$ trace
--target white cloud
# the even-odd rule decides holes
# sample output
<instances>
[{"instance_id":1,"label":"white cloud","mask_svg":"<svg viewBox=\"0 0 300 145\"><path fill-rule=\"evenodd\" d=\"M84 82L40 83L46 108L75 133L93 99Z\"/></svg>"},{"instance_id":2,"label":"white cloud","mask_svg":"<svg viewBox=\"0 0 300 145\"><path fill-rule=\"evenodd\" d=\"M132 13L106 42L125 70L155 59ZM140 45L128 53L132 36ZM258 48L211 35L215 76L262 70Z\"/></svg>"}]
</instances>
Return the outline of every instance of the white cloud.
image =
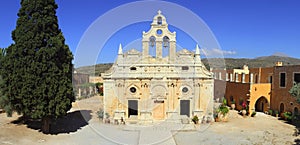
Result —
<instances>
[{"instance_id":1,"label":"white cloud","mask_svg":"<svg viewBox=\"0 0 300 145\"><path fill-rule=\"evenodd\" d=\"M218 49L216 48L212 49L208 49L204 48L205 49L201 49L202 53L207 56L221 56L228 55L232 55L236 54L236 51L230 51Z\"/></svg>"}]
</instances>

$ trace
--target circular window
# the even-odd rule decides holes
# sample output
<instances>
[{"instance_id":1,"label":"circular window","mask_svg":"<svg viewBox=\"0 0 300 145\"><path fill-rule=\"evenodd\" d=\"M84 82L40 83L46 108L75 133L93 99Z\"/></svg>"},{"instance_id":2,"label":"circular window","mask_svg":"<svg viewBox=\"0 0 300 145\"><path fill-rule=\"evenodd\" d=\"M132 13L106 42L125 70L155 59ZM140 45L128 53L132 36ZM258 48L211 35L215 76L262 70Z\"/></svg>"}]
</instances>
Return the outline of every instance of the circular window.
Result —
<instances>
[{"instance_id":1,"label":"circular window","mask_svg":"<svg viewBox=\"0 0 300 145\"><path fill-rule=\"evenodd\" d=\"M130 90L131 93L136 93L136 88L135 87L131 87Z\"/></svg>"},{"instance_id":2,"label":"circular window","mask_svg":"<svg viewBox=\"0 0 300 145\"><path fill-rule=\"evenodd\" d=\"M184 93L188 92L188 88L187 87L183 87L185 88L182 88L182 92Z\"/></svg>"},{"instance_id":3,"label":"circular window","mask_svg":"<svg viewBox=\"0 0 300 145\"><path fill-rule=\"evenodd\" d=\"M159 29L155 32L159 35L161 35L163 33L162 30Z\"/></svg>"}]
</instances>

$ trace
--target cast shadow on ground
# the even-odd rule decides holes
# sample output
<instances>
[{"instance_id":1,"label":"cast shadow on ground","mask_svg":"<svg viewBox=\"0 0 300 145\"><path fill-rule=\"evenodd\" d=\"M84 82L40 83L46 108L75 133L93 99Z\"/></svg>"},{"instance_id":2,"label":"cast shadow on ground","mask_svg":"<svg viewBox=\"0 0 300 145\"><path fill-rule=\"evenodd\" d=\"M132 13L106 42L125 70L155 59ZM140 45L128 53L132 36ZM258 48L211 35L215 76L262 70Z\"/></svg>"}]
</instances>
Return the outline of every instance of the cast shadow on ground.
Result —
<instances>
[{"instance_id":1,"label":"cast shadow on ground","mask_svg":"<svg viewBox=\"0 0 300 145\"><path fill-rule=\"evenodd\" d=\"M78 110L71 112L67 113L67 115L63 117L61 117L55 120L52 120L52 122L50 126L50 130L49 134L54 135L65 133L68 133L75 132L85 126L88 125L88 122L91 118L91 110ZM12 122L12 123L22 125L20 124L24 124L28 126L27 127L38 131L41 132L41 122L40 118L39 120L26 119L23 117L19 117L17 120L13 121Z\"/></svg>"},{"instance_id":2,"label":"cast shadow on ground","mask_svg":"<svg viewBox=\"0 0 300 145\"><path fill-rule=\"evenodd\" d=\"M290 121L287 121L282 118L279 118L279 120L283 120L285 123L295 126L294 132L293 136L294 136L298 137L300 134L300 118ZM294 140L294 145L300 145L300 139L298 138Z\"/></svg>"},{"instance_id":3,"label":"cast shadow on ground","mask_svg":"<svg viewBox=\"0 0 300 145\"><path fill-rule=\"evenodd\" d=\"M294 145L300 145L300 139L295 139L295 141Z\"/></svg>"}]
</instances>

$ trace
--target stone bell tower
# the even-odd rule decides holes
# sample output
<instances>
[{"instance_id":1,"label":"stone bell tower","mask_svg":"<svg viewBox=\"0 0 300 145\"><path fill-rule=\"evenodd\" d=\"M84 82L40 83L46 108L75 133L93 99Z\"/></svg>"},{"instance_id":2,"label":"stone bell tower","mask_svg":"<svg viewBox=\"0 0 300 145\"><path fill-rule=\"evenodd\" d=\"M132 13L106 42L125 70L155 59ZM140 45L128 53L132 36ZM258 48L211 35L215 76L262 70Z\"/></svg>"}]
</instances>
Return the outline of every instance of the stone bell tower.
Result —
<instances>
[{"instance_id":1,"label":"stone bell tower","mask_svg":"<svg viewBox=\"0 0 300 145\"><path fill-rule=\"evenodd\" d=\"M165 16L161 14L161 13L160 9L155 17L154 15L153 21L151 24L151 29L147 32L143 32L142 46L143 48L143 58L145 58L150 55L149 54L149 48L155 48L155 52L156 52L155 58L159 59L163 59L162 51L163 53L163 49L167 49L169 54L168 55L169 61L170 63L174 62L175 58L176 50L176 32L171 33L168 29L168 24L167 24Z\"/></svg>"}]
</instances>

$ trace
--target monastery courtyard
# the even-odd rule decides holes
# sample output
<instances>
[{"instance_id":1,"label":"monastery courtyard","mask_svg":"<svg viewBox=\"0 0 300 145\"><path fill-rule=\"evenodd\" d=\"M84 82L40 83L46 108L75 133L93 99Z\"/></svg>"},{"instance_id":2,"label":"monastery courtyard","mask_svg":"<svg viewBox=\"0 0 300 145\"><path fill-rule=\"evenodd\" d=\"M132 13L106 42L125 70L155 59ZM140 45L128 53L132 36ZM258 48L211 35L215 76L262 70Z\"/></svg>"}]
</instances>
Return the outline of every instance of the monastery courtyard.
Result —
<instances>
[{"instance_id":1,"label":"monastery courtyard","mask_svg":"<svg viewBox=\"0 0 300 145\"><path fill-rule=\"evenodd\" d=\"M273 145L295 144L299 143L300 137L294 136L295 130L295 126L283 122L283 121L271 116L259 113L254 117L248 117L244 118L235 111L230 110L228 122L215 122L211 124L202 124L199 126L179 124L166 122L154 123L154 125L143 126L141 125L120 125L104 124L98 120L96 113L99 109L99 104L101 104L100 97L99 96L81 100L76 102L67 117L58 121L52 127L52 134L48 135L44 135L35 128L33 123L22 124L17 121L18 117L15 113L11 118L6 117L5 113L0 113L0 144L3 145L36 144L57 145L61 144L68 145L81 145L85 144L92 145L102 145L127 144L131 145L138 144L153 144L176 145L213 145L226 144L230 145L234 144L238 145L242 144ZM62 127L67 130L61 130Z\"/></svg>"}]
</instances>

